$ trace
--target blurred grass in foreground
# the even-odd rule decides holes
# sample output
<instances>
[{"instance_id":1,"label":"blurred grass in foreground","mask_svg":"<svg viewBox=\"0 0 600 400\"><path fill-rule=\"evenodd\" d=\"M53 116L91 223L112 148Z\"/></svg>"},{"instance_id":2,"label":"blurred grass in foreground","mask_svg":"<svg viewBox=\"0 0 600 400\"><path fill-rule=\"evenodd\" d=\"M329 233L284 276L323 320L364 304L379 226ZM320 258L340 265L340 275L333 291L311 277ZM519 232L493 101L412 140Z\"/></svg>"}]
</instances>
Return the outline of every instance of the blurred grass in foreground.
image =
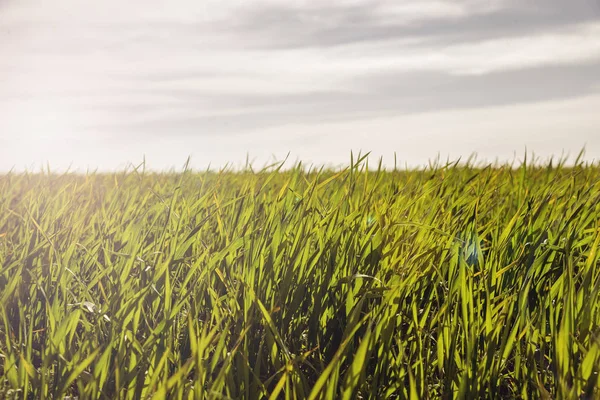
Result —
<instances>
[{"instance_id":1,"label":"blurred grass in foreground","mask_svg":"<svg viewBox=\"0 0 600 400\"><path fill-rule=\"evenodd\" d=\"M275 167L258 172L148 173L139 169L117 174L60 175L47 173L0 175L0 395L19 398L180 398L478 398L598 398L600 362L600 166L592 165L500 166L484 168L466 165L433 166L423 171L385 171L369 167L362 157L341 171L311 171L299 165L286 172Z\"/></svg>"}]
</instances>

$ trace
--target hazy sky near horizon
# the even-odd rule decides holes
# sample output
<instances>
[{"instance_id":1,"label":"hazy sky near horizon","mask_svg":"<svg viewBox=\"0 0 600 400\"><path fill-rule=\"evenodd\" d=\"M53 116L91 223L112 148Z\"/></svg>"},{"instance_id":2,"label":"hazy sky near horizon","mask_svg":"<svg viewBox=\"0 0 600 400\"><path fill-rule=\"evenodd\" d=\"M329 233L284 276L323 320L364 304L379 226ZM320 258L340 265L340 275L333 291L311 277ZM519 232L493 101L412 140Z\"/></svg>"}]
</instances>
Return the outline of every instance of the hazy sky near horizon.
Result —
<instances>
[{"instance_id":1,"label":"hazy sky near horizon","mask_svg":"<svg viewBox=\"0 0 600 400\"><path fill-rule=\"evenodd\" d=\"M588 159L600 159L600 0L352 0L247 0L141 0L86 2L79 0L0 0L0 171L37 167L48 162L52 168L94 169L109 170L140 162L144 156L152 169L180 168L189 154L195 167L244 164L247 153L258 164L287 156L319 164L339 165L348 162L350 150L370 151L390 163L395 151L401 164L422 165L438 154L455 158L477 152L481 160L512 160L521 156L526 147L543 157L579 152L585 144Z\"/></svg>"}]
</instances>

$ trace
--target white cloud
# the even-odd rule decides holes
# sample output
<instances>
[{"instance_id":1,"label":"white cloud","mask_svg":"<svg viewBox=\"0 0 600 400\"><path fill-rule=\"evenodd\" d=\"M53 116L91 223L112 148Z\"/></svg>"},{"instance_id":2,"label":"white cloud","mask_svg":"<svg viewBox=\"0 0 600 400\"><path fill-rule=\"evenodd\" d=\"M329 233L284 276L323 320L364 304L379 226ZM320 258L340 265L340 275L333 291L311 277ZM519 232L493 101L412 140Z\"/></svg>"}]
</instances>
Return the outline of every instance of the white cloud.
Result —
<instances>
[{"instance_id":1,"label":"white cloud","mask_svg":"<svg viewBox=\"0 0 600 400\"><path fill-rule=\"evenodd\" d=\"M556 65L573 64L600 59L600 23L582 25L559 32L544 33L523 37L501 37L489 40L436 47L421 46L403 41L389 41L377 44L358 43L327 50L313 55L320 61L313 64L317 68L322 67L332 74L336 71L344 71L352 73L378 70L415 71L443 71L457 75L490 73L496 71L535 67L545 65Z\"/></svg>"}]
</instances>

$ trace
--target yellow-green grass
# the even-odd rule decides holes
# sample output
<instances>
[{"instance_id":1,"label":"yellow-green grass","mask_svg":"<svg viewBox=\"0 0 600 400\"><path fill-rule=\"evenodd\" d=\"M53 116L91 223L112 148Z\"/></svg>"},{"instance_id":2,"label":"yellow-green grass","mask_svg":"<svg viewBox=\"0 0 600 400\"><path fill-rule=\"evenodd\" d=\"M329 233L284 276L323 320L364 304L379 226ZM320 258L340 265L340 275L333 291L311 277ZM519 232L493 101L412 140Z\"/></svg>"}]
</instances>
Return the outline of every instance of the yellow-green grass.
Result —
<instances>
[{"instance_id":1,"label":"yellow-green grass","mask_svg":"<svg viewBox=\"0 0 600 400\"><path fill-rule=\"evenodd\" d=\"M436 165L422 171L386 171L368 166L362 157L343 170L318 171L298 166L286 171L274 167L262 171L150 173L138 169L114 174L11 173L0 176L0 396L11 398L194 398L289 398L599 398L600 344L600 166L579 164L568 168L561 164L508 166Z\"/></svg>"}]
</instances>

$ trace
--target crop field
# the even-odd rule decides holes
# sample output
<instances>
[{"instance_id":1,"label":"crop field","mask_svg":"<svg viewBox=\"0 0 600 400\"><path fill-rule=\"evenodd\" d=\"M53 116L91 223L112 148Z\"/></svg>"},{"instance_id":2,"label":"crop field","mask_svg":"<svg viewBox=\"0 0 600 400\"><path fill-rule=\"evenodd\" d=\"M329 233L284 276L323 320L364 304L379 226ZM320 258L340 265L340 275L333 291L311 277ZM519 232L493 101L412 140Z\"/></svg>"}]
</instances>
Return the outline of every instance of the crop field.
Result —
<instances>
[{"instance_id":1,"label":"crop field","mask_svg":"<svg viewBox=\"0 0 600 400\"><path fill-rule=\"evenodd\" d=\"M57 174L48 172L4 174L0 176L0 398L78 399L337 399L532 398L549 399L600 398L600 165L577 163L569 168L562 162L512 165L435 164L421 171L384 170L359 156L346 169L322 170L297 165L285 170L276 165L262 170L151 173L140 167L119 173Z\"/></svg>"}]
</instances>

